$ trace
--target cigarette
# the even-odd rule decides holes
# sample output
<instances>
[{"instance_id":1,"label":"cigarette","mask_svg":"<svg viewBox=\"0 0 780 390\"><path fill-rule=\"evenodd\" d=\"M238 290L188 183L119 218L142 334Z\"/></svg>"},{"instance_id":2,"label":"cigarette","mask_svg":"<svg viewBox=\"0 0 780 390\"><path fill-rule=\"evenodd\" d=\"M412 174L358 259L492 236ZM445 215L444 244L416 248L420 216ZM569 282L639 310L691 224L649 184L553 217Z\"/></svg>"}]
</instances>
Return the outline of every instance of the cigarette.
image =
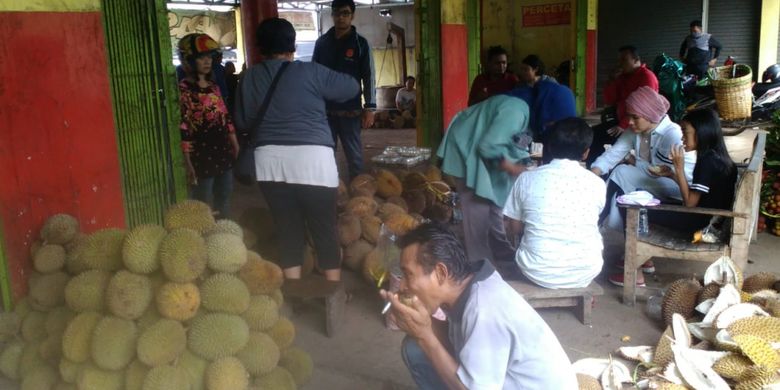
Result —
<instances>
[{"instance_id":1,"label":"cigarette","mask_svg":"<svg viewBox=\"0 0 780 390\"><path fill-rule=\"evenodd\" d=\"M392 303L391 301L388 301L383 308L381 312L382 315L386 314L391 307Z\"/></svg>"}]
</instances>

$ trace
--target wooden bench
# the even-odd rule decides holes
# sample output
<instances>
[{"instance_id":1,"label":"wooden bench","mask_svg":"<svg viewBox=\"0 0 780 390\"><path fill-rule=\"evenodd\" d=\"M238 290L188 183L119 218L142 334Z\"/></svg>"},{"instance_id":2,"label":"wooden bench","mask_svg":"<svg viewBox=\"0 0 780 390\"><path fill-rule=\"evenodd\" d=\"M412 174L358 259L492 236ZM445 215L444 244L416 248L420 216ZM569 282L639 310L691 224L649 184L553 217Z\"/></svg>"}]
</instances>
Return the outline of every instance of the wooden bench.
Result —
<instances>
[{"instance_id":1,"label":"wooden bench","mask_svg":"<svg viewBox=\"0 0 780 390\"><path fill-rule=\"evenodd\" d=\"M344 314L346 307L346 293L342 282L327 281L324 277L316 275L308 275L299 280L294 280L286 279L282 288L282 293L286 299L290 298L300 300L304 302L313 300L323 302L324 300L325 318L325 327L326 333L330 338L335 334L338 328L342 325Z\"/></svg>"},{"instance_id":2,"label":"wooden bench","mask_svg":"<svg viewBox=\"0 0 780 390\"><path fill-rule=\"evenodd\" d=\"M497 269L507 283L519 293L533 308L568 307L575 307L579 320L585 325L590 325L593 301L593 297L603 295L604 291L598 283L594 281L588 286L584 288L564 289L551 289L542 287L535 284L526 278L520 271L517 265L513 263L507 263L505 264L497 265Z\"/></svg>"},{"instance_id":3,"label":"wooden bench","mask_svg":"<svg viewBox=\"0 0 780 390\"><path fill-rule=\"evenodd\" d=\"M692 244L692 235L681 236L679 232L651 224L648 236L638 236L637 231L640 206L618 205L627 211L625 228L626 232L623 303L630 306L635 305L637 292L644 293L644 289L636 286L636 270L643 264L654 257L707 262L713 262L723 255L729 256L743 271L747 265L749 244L756 234L762 171L766 134L762 132L756 136L748 165L740 171L732 210L724 210L672 205L662 205L646 208L650 210L662 210L674 212L724 216L732 219L729 239L727 243L710 244L702 243Z\"/></svg>"}]
</instances>

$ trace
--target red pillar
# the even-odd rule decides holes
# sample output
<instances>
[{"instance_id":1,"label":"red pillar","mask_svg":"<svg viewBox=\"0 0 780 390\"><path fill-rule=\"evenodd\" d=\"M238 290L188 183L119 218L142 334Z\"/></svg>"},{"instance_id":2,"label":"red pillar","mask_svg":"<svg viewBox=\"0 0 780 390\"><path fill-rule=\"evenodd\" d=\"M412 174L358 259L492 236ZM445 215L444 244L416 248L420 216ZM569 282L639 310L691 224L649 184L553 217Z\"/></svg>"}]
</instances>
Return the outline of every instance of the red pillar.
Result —
<instances>
[{"instance_id":1,"label":"red pillar","mask_svg":"<svg viewBox=\"0 0 780 390\"><path fill-rule=\"evenodd\" d=\"M465 0L442 0L441 5L442 12L441 27L441 60L443 124L445 131L454 116L468 105L468 90L469 86L468 71L468 33L465 22Z\"/></svg>"},{"instance_id":2,"label":"red pillar","mask_svg":"<svg viewBox=\"0 0 780 390\"><path fill-rule=\"evenodd\" d=\"M585 63L586 67L585 84L585 112L589 113L596 110L597 69L597 10L598 4L597 0L590 0L586 2L588 8L587 13L588 17L587 21L586 40L586 52Z\"/></svg>"},{"instance_id":3,"label":"red pillar","mask_svg":"<svg viewBox=\"0 0 780 390\"><path fill-rule=\"evenodd\" d=\"M246 60L249 66L260 62L262 58L256 45L255 32L258 25L267 18L278 17L278 9L276 0L243 0L240 7L241 11L241 21L244 38Z\"/></svg>"}]
</instances>

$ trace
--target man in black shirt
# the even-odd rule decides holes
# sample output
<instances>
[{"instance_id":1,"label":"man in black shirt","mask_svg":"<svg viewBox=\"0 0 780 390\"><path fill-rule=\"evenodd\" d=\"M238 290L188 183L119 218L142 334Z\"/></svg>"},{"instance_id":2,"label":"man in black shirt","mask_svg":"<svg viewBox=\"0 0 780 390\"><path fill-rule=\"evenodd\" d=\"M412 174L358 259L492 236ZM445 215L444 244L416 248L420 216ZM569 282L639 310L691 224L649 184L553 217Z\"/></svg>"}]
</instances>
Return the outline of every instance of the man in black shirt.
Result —
<instances>
[{"instance_id":1,"label":"man in black shirt","mask_svg":"<svg viewBox=\"0 0 780 390\"><path fill-rule=\"evenodd\" d=\"M721 44L708 33L702 32L702 24L700 20L695 20L690 23L690 34L684 40L681 45L679 55L686 65L685 73L695 75L700 79L704 77L709 67L715 66L718 57L722 48Z\"/></svg>"}]
</instances>

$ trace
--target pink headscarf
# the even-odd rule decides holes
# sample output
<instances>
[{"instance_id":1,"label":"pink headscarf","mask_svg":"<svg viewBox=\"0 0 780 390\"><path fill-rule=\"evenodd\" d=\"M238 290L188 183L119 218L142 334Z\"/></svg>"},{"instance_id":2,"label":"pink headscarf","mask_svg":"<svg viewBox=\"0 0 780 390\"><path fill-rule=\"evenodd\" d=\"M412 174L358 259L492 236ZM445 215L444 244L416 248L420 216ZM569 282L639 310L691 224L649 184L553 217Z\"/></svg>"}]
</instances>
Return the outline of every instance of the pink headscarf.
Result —
<instances>
[{"instance_id":1,"label":"pink headscarf","mask_svg":"<svg viewBox=\"0 0 780 390\"><path fill-rule=\"evenodd\" d=\"M634 91L626 100L626 108L628 112L632 112L644 118L653 123L659 123L666 114L670 106L667 99L648 86L642 86Z\"/></svg>"}]
</instances>

